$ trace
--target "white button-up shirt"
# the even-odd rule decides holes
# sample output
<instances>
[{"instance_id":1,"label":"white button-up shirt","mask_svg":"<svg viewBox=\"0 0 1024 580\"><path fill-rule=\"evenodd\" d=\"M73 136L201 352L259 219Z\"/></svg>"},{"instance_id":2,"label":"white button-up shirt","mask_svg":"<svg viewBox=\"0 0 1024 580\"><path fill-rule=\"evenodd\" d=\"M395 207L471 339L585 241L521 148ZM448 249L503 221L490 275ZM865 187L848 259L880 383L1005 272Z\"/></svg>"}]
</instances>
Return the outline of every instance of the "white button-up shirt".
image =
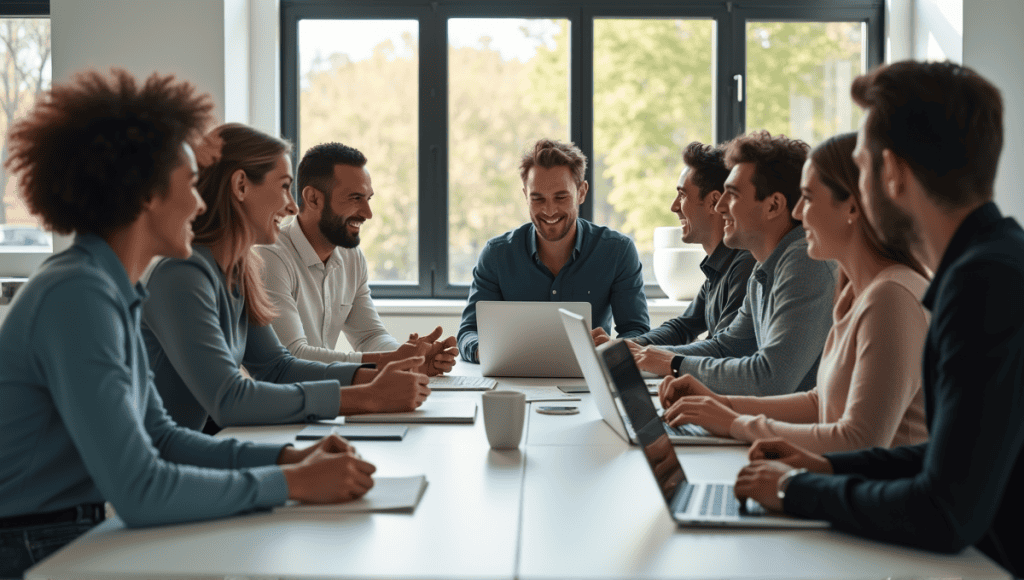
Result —
<instances>
[{"instance_id":1,"label":"white button-up shirt","mask_svg":"<svg viewBox=\"0 0 1024 580\"><path fill-rule=\"evenodd\" d=\"M254 246L265 262L264 279L268 293L280 315L271 323L282 344L298 358L326 362L361 362L363 352L394 351L401 344L387 332L375 309L370 294L366 258L359 248L335 248L325 263L321 261L295 219L283 227L275 245ZM356 352L348 353L333 350L342 331Z\"/></svg>"}]
</instances>

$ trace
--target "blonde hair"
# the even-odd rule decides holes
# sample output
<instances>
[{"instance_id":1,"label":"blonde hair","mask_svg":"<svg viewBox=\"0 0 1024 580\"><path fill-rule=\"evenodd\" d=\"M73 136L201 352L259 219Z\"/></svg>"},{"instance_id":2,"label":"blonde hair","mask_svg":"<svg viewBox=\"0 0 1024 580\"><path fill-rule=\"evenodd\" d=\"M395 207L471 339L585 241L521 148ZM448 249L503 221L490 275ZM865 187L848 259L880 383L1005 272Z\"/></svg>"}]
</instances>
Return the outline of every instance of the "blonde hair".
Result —
<instances>
[{"instance_id":1,"label":"blonde hair","mask_svg":"<svg viewBox=\"0 0 1024 580\"><path fill-rule=\"evenodd\" d=\"M251 249L257 237L245 216L241 203L232 193L231 176L238 170L244 171L248 179L257 184L262 183L282 155L291 152L291 145L286 141L241 124L230 123L217 126L204 138L197 151L197 162L200 168L197 188L207 207L206 212L198 217L194 223L195 243L207 245L226 243L229 259L224 271L226 284L229 290L238 287L244 301L249 321L258 326L266 326L276 317L277 313L263 285L261 274L263 266L262 259Z\"/></svg>"}]
</instances>

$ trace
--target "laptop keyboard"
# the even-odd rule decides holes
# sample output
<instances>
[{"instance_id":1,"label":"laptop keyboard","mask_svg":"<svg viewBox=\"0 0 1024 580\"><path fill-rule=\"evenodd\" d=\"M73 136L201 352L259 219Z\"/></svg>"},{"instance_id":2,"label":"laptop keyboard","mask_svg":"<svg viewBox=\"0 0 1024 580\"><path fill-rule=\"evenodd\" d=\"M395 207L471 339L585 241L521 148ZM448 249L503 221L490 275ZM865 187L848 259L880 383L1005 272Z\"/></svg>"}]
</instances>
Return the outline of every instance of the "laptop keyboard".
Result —
<instances>
[{"instance_id":1,"label":"laptop keyboard","mask_svg":"<svg viewBox=\"0 0 1024 580\"><path fill-rule=\"evenodd\" d=\"M707 484L699 509L700 516L759 516L768 514L768 511L752 499L748 499L745 504L740 503L735 496L734 487L728 484ZM690 504L697 486L687 483L683 483L673 502L673 513L685 513Z\"/></svg>"},{"instance_id":2,"label":"laptop keyboard","mask_svg":"<svg viewBox=\"0 0 1024 580\"><path fill-rule=\"evenodd\" d=\"M483 377L443 375L431 377L429 381L429 385L431 389L444 390L489 390L495 387L498 382L494 379Z\"/></svg>"},{"instance_id":3,"label":"laptop keyboard","mask_svg":"<svg viewBox=\"0 0 1024 580\"><path fill-rule=\"evenodd\" d=\"M727 516L735 516L739 514L740 505L735 496L732 485L724 484L713 484L707 486L703 501L700 510L700 515Z\"/></svg>"}]
</instances>

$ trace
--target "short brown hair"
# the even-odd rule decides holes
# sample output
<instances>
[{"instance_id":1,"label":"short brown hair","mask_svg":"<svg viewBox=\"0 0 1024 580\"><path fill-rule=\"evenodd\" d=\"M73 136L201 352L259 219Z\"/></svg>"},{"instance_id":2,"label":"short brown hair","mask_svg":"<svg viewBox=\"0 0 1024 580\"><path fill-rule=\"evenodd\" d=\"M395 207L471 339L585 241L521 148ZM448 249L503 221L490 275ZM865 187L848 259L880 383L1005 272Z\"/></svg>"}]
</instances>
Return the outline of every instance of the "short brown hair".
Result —
<instances>
[{"instance_id":1,"label":"short brown hair","mask_svg":"<svg viewBox=\"0 0 1024 580\"><path fill-rule=\"evenodd\" d=\"M182 144L194 144L210 121L213 103L208 94L197 94L192 84L154 73L140 87L132 75L122 69L113 69L108 77L94 71L78 73L71 82L57 85L39 97L29 114L13 126L9 135L10 156L4 165L20 177L20 191L31 213L40 217L45 227L61 234L76 232L105 235L133 223L155 193L167 191L171 172L183 162Z\"/></svg>"},{"instance_id":2,"label":"short brown hair","mask_svg":"<svg viewBox=\"0 0 1024 580\"><path fill-rule=\"evenodd\" d=\"M584 182L587 160L581 150L573 142L565 143L548 139L541 139L535 143L531 150L525 153L521 159L520 170L521 179L525 184L529 170L535 166L539 166L546 169L550 169L557 166L564 166L569 167L577 187Z\"/></svg>"},{"instance_id":3,"label":"short brown hair","mask_svg":"<svg viewBox=\"0 0 1024 580\"><path fill-rule=\"evenodd\" d=\"M990 200L994 194L993 187L1003 142L1003 103L998 89L972 69L949 62L928 62L903 61L881 66L855 79L851 88L852 97L857 104L868 110L865 133L875 169L881 168L883 150L888 149L905 161L935 203L947 209L961 208Z\"/></svg>"},{"instance_id":4,"label":"short brown hair","mask_svg":"<svg viewBox=\"0 0 1024 580\"><path fill-rule=\"evenodd\" d=\"M783 135L773 136L765 129L737 137L726 145L726 165L730 170L736 165L742 163L754 163L753 183L755 187L755 197L759 202L775 192L780 192L786 198L788 210L793 210L799 198L802 169L809 151L809 145L801 140L789 138Z\"/></svg>"},{"instance_id":5,"label":"short brown hair","mask_svg":"<svg viewBox=\"0 0 1024 580\"><path fill-rule=\"evenodd\" d=\"M699 192L699 196L702 202L711 191L724 191L724 183L730 173L725 164L725 149L721 146L713 146L694 141L689 144L682 152L683 163L692 170L692 179Z\"/></svg>"},{"instance_id":6,"label":"short brown hair","mask_svg":"<svg viewBox=\"0 0 1024 580\"><path fill-rule=\"evenodd\" d=\"M247 221L240 201L232 194L231 177L240 168L253 183L261 184L281 156L291 152L291 143L242 124L228 122L213 129L197 152L197 158L200 168L197 188L207 207L206 212L198 216L193 225L195 243L209 245L227 239L230 255L230 262L225 269L226 284L229 289L239 285L249 320L257 326L265 326L275 318L277 313L265 290L261 276L262 262L258 254L251 249L256 238Z\"/></svg>"}]
</instances>

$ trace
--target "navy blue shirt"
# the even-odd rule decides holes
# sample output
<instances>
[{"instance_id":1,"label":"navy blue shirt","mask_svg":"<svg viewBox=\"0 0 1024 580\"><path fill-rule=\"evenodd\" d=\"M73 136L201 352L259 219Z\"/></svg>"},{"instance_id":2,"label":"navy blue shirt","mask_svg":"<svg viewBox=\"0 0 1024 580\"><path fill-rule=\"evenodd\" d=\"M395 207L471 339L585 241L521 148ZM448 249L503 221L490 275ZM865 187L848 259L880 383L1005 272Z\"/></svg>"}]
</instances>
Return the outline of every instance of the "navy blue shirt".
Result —
<instances>
[{"instance_id":1,"label":"navy blue shirt","mask_svg":"<svg viewBox=\"0 0 1024 580\"><path fill-rule=\"evenodd\" d=\"M591 303L592 322L610 332L613 318L616 332L620 337L633 337L649 331L649 321L640 260L634 243L628 237L607 227L596 225L578 218L574 250L568 261L555 277L541 261L538 253L535 226L529 223L488 241L479 257L469 295L458 334L459 351L464 360L477 362L477 342L476 301L546 301Z\"/></svg>"},{"instance_id":2,"label":"navy blue shirt","mask_svg":"<svg viewBox=\"0 0 1024 580\"><path fill-rule=\"evenodd\" d=\"M691 343L702 333L706 331L709 338L730 325L744 301L747 291L747 283L756 261L749 251L729 248L721 241L712 254L702 260L700 267L706 278L695 298L681 315L666 322L661 326L631 340L642 346L653 345L679 345Z\"/></svg>"},{"instance_id":3,"label":"navy blue shirt","mask_svg":"<svg viewBox=\"0 0 1024 580\"><path fill-rule=\"evenodd\" d=\"M921 445L827 455L837 476L806 473L792 479L785 497L785 511L798 515L830 520L836 528L872 538L944 552L956 552L972 544L1017 576L1024 576L1024 553L1021 549L1021 523L1024 518L1024 358L1024 232L1013 218L1003 218L994 203L987 203L968 216L952 238L922 303L932 312L923 361L925 402L930 440Z\"/></svg>"}]
</instances>

